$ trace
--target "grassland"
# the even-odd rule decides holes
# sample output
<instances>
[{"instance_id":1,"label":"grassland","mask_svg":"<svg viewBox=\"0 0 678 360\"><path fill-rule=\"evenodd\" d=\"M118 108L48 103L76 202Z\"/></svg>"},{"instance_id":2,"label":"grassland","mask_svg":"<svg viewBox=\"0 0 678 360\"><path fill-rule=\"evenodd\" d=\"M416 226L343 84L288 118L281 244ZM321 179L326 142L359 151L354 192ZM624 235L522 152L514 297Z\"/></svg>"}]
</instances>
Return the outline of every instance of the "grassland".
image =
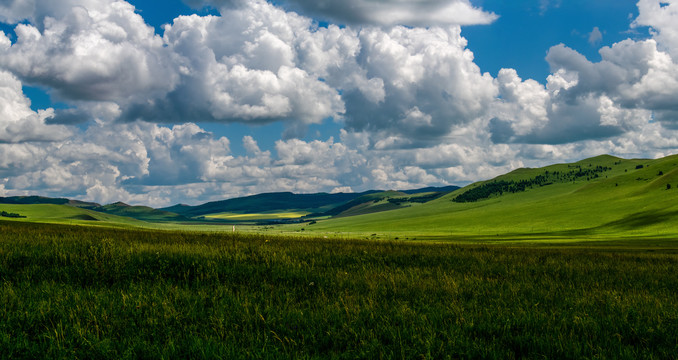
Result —
<instances>
[{"instance_id":1,"label":"grassland","mask_svg":"<svg viewBox=\"0 0 678 360\"><path fill-rule=\"evenodd\" d=\"M499 246L278 237L262 234L209 233L107 228L0 221L0 348L2 358L402 358L517 358L604 359L673 358L678 352L678 255L672 241L606 242L540 246Z\"/></svg>"},{"instance_id":2,"label":"grassland","mask_svg":"<svg viewBox=\"0 0 678 360\"><path fill-rule=\"evenodd\" d=\"M366 193L327 211L317 213L313 222L275 226L253 226L261 220L289 218L307 214L309 210L248 211L247 207L253 203L254 209L267 207L267 201L275 201L276 207L285 209L286 200L295 201L304 196L291 194L265 194L245 198L244 204L233 198L222 203L240 210L200 215L207 220L217 219L249 224L237 227L239 231L249 231L322 237L458 241L532 241L537 242L604 241L618 239L660 238L669 239L678 238L678 155L654 160L641 159L629 160L608 156L600 156L575 163L554 165L536 169L519 169L491 180L475 183L443 196L434 193L410 194L395 192ZM15 221L61 223L93 226L132 227L194 231L231 231L231 226L184 221L175 221L150 208L122 206L124 210L145 210L145 221L63 205L46 204L34 205L14 205L0 204L0 210L28 216ZM222 201L189 208L214 211ZM489 188L496 189L479 198L475 194L470 201L458 201L470 194L480 193ZM317 205L329 194L306 195ZM162 219L154 223L155 215Z\"/></svg>"},{"instance_id":3,"label":"grassland","mask_svg":"<svg viewBox=\"0 0 678 360\"><path fill-rule=\"evenodd\" d=\"M1 204L0 210L26 218L0 218L0 353L0 358L459 358L659 359L675 358L678 347L678 157L650 160L626 160L604 156L572 164L561 164L539 169L520 169L486 182L477 183L430 201L418 202L414 196L392 192L368 194L311 223L270 226L229 226L164 221L155 223L61 204ZM273 213L229 213L249 222L282 214L283 210ZM459 202L457 197L472 190L471 201ZM518 189L508 187L520 183L533 185Z\"/></svg>"},{"instance_id":4,"label":"grassland","mask_svg":"<svg viewBox=\"0 0 678 360\"><path fill-rule=\"evenodd\" d=\"M232 213L230 212L205 215L204 217L207 219L235 220L237 221L260 220L290 219L300 218L310 213L306 211L286 211L284 212L260 213Z\"/></svg>"},{"instance_id":5,"label":"grassland","mask_svg":"<svg viewBox=\"0 0 678 360\"><path fill-rule=\"evenodd\" d=\"M127 217L113 215L66 205L48 204L20 204L16 205L8 204L0 204L0 210L19 214L26 217L12 220L20 222L34 222L58 224L63 224L105 227L144 227L149 223Z\"/></svg>"},{"instance_id":6,"label":"grassland","mask_svg":"<svg viewBox=\"0 0 678 360\"><path fill-rule=\"evenodd\" d=\"M655 160L626 160L604 155L576 163L555 165L538 169L520 169L492 180L473 184L435 200L420 205L389 211L320 221L311 226L305 226L305 232L328 233L346 236L363 236L375 233L384 237L444 239L455 238L459 239L475 237L486 240L494 236L503 239L527 239L566 240L574 238L579 240L613 239L627 237L657 237L678 238L678 157L673 156ZM606 166L607 171L596 173L597 177L581 177L568 181L560 181L514 193L505 193L473 202L460 203L453 201L460 194L493 181L519 181L534 178L547 172L551 174L593 169ZM295 230L295 226L287 226L289 231Z\"/></svg>"}]
</instances>

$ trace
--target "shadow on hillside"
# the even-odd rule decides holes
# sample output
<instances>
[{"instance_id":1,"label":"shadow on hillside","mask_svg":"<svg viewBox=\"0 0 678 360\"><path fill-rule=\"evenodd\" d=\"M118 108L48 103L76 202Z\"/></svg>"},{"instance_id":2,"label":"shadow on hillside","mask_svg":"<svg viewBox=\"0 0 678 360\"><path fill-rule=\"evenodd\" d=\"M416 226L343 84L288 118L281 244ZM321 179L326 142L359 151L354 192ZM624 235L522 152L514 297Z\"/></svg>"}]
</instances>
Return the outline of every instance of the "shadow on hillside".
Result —
<instances>
[{"instance_id":1,"label":"shadow on hillside","mask_svg":"<svg viewBox=\"0 0 678 360\"><path fill-rule=\"evenodd\" d=\"M630 230L653 225L669 221L678 217L678 211L648 210L646 211L638 212L627 216L623 218L600 226L599 228L611 227L626 230Z\"/></svg>"},{"instance_id":2,"label":"shadow on hillside","mask_svg":"<svg viewBox=\"0 0 678 360\"><path fill-rule=\"evenodd\" d=\"M657 209L638 212L627 216L623 218L597 226L589 228L563 230L559 231L554 231L521 233L497 233L495 237L513 241L523 240L546 239L555 240L589 236L600 234L604 234L612 228L615 232L634 230L674 220L678 221L678 211L668 211ZM468 240L493 240L495 236L485 235L470 236L466 235L462 237Z\"/></svg>"},{"instance_id":3,"label":"shadow on hillside","mask_svg":"<svg viewBox=\"0 0 678 360\"><path fill-rule=\"evenodd\" d=\"M80 215L76 215L69 218L75 220L96 221L99 221L99 219L87 214L78 214Z\"/></svg>"}]
</instances>

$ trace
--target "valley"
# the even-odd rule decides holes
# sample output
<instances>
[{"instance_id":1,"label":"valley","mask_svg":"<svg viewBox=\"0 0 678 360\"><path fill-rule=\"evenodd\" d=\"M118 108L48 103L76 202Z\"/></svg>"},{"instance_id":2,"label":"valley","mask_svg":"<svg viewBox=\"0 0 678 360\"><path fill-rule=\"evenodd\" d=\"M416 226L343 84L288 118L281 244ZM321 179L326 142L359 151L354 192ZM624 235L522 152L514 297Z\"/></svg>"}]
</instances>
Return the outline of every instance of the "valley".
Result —
<instances>
[{"instance_id":1,"label":"valley","mask_svg":"<svg viewBox=\"0 0 678 360\"><path fill-rule=\"evenodd\" d=\"M214 202L196 206L180 205L159 209L118 203L102 206L98 204L35 197L0 200L0 210L25 216L14 221L59 223L95 226L130 227L195 231L231 231L234 224L239 231L266 232L299 236L318 235L330 237L467 241L527 240L554 241L608 240L618 238L678 238L678 201L678 156L656 159L623 159L605 155L567 164L556 164L542 168L516 170L498 177L463 187L432 188L404 191L371 191L355 194L309 194L271 193Z\"/></svg>"}]
</instances>

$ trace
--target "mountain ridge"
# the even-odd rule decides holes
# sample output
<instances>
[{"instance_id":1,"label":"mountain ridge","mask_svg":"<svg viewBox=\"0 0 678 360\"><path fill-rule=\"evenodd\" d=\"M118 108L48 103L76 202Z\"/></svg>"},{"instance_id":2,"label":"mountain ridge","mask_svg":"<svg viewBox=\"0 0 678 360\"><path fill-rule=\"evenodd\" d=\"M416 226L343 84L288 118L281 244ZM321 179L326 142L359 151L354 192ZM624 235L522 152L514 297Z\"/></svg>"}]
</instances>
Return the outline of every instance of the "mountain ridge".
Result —
<instances>
[{"instance_id":1,"label":"mountain ridge","mask_svg":"<svg viewBox=\"0 0 678 360\"><path fill-rule=\"evenodd\" d=\"M297 210L304 210L310 213L324 213L362 196L384 192L379 190L370 190L360 193L341 193L333 194L325 193L297 194L290 192L274 192L209 202L194 206L183 204L179 204L162 208L156 208L140 205L130 205L120 201L105 205L64 198L51 198L37 195L27 196L0 197L0 204L49 204L74 206L98 212L152 222L158 222L176 221L180 222L207 221L204 217L205 215L230 212L237 213L269 213L278 211ZM414 195L438 191L442 194L460 188L456 186L447 186L443 187L430 187L401 191L403 195L410 194ZM211 219L208 221L223 222L223 220Z\"/></svg>"}]
</instances>

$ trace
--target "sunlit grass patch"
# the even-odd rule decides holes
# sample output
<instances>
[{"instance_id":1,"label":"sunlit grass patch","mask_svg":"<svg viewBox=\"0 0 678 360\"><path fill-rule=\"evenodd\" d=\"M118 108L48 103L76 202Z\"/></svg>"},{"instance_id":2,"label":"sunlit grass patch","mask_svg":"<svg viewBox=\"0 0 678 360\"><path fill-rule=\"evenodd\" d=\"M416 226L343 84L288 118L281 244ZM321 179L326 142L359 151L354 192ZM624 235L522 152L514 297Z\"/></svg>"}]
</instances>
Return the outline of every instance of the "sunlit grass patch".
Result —
<instances>
[{"instance_id":1,"label":"sunlit grass patch","mask_svg":"<svg viewBox=\"0 0 678 360\"><path fill-rule=\"evenodd\" d=\"M294 211L290 212L261 213L225 213L213 214L205 215L205 218L210 219L238 220L246 221L249 220L263 220L286 219L293 219L300 218L304 216L309 214L309 212L299 211Z\"/></svg>"}]
</instances>

